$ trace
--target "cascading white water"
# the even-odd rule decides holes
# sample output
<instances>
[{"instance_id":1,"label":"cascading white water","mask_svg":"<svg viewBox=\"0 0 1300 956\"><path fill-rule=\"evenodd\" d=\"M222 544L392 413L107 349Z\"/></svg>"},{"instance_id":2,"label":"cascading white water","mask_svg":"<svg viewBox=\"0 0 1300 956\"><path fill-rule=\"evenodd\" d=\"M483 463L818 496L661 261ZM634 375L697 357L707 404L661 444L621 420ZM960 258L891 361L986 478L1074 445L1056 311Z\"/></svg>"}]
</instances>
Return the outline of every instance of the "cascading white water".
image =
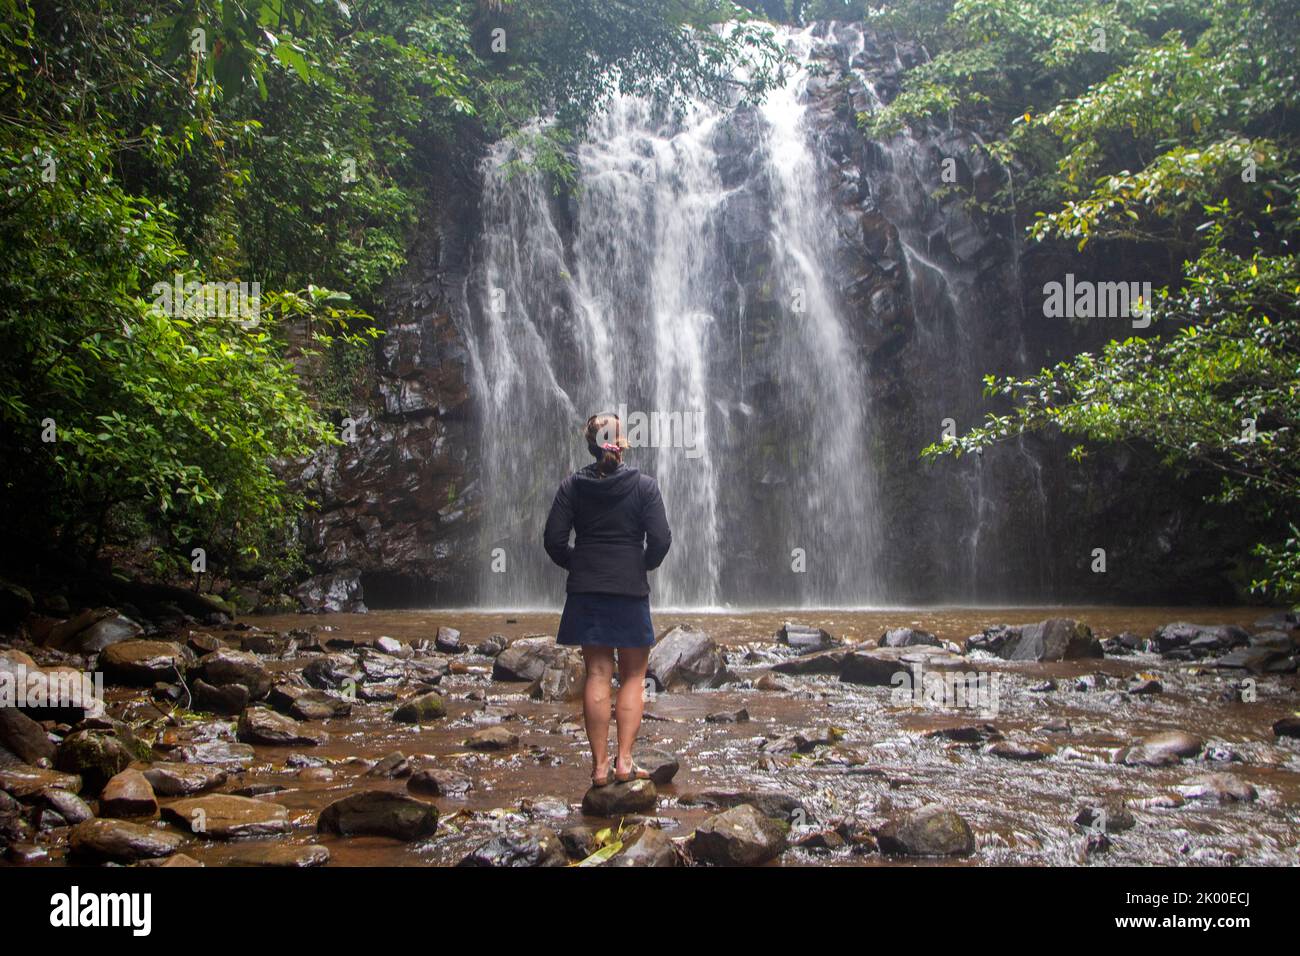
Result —
<instances>
[{"instance_id":1,"label":"cascading white water","mask_svg":"<svg viewBox=\"0 0 1300 956\"><path fill-rule=\"evenodd\" d=\"M661 117L648 101L618 97L592 124L577 152L578 195L561 200L544 174L508 170L512 146L500 143L484 161L480 261L466 298L473 325L470 345L481 430L483 555L478 581L478 603L499 607L552 606L558 602L562 577L540 550L540 530L556 485L565 474L591 461L578 432L589 413L622 409L678 425L651 447L633 447L626 460L659 479L675 533L673 551L651 582L660 606L752 606L774 601L806 605L868 605L883 599L876 547L880 528L865 387L850 328L829 268L833 227L805 102L813 37L804 30L786 37L803 68L756 110L757 149L745 162L757 174L724 185L717 146L730 111L700 103L683 118ZM735 272L737 255L767 272L762 302L751 301ZM762 373L749 371L756 342L762 342Z\"/></svg>"}]
</instances>

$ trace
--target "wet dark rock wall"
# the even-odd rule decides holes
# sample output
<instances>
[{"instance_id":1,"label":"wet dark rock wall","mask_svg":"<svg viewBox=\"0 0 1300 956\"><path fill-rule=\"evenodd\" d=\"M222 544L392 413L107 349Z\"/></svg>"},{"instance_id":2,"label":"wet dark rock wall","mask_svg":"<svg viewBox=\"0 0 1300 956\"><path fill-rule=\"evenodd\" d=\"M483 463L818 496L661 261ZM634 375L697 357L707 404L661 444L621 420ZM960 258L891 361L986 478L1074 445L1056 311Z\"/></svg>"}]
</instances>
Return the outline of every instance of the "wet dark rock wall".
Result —
<instances>
[{"instance_id":1,"label":"wet dark rock wall","mask_svg":"<svg viewBox=\"0 0 1300 956\"><path fill-rule=\"evenodd\" d=\"M835 225L831 273L865 378L871 441L859 454L875 468L883 517L877 550L886 603L1211 602L1233 600L1244 574L1228 559L1250 535L1243 518L1201 502L1211 482L1166 474L1140 447L1093 451L1084 462L1072 462L1065 441L1034 437L959 460L919 461L919 450L939 437L946 418L964 431L996 405L982 396L981 376L1026 373L1105 341L1117 329L1043 317L1043 285L1072 272L1080 279L1169 281L1168 263L1137 262L1122 248L1091 249L1086 256L1060 245L1024 244L1023 230L1033 211L991 216L980 207L1008 187L1008 175L978 149L991 130L922 128L880 142L865 135L855 116L896 95L902 71L922 56L920 49L845 26L816 27L819 72L806 86L809 123ZM483 409L470 384L466 283L475 268L478 186L472 168L480 147L468 144L459 163L450 163L407 270L388 289L371 411L357 417L357 441L315 457L302 471L306 487L321 503L302 526L308 560L319 575L298 594L305 604L347 609L362 599L374 606L473 603L480 566L478 460ZM782 499L781 487L801 481L796 457L771 453L808 441L808 433L764 401L782 375L818 373L777 367L768 333L782 315L770 278L768 179L754 164L761 117L740 107L720 125L714 145L721 185L734 191L723 209L728 266L735 278L748 413L726 423L745 437L730 445L722 508L749 503L758 514ZM732 532L723 542L722 594L754 593L771 545L757 528ZM759 589L774 603L799 602L794 582L776 575ZM557 198L555 222L573 228L566 202ZM1105 549L1106 573L1092 571L1097 548ZM957 183L940 178L947 158Z\"/></svg>"}]
</instances>

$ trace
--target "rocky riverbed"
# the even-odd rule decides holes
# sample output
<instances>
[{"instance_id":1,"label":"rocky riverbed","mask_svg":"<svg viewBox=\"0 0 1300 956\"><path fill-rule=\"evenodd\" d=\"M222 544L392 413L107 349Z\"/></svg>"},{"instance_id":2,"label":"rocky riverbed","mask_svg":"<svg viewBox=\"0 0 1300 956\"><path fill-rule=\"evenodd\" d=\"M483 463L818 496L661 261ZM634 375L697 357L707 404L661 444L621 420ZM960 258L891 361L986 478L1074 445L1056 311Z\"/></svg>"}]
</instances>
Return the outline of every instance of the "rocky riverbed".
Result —
<instances>
[{"instance_id":1,"label":"rocky riverbed","mask_svg":"<svg viewBox=\"0 0 1300 956\"><path fill-rule=\"evenodd\" d=\"M580 714L581 663L552 641L557 614L427 611L254 618L154 629L104 610L0 641L0 674L31 687L64 671L103 673L103 702L57 711L48 702L0 708L0 837L6 866L112 862L143 865L670 865L696 864L873 865L920 861L962 865L1105 864L1295 865L1300 862L1300 703L1295 619L1254 609L1056 608L853 612L659 613L640 759L654 781L587 792L590 768Z\"/></svg>"}]
</instances>

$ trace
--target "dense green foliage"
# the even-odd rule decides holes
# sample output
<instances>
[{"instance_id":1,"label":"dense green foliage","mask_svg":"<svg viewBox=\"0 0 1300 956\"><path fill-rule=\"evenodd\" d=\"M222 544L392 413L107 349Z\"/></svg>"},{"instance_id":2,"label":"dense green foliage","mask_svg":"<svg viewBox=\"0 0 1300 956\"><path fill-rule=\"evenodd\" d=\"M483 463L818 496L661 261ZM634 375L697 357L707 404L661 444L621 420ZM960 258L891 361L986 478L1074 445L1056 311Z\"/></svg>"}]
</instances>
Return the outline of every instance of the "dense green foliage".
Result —
<instances>
[{"instance_id":1,"label":"dense green foliage","mask_svg":"<svg viewBox=\"0 0 1300 956\"><path fill-rule=\"evenodd\" d=\"M712 31L740 10L725 0L462 2L441 0L0 0L0 380L0 511L11 569L47 549L83 560L110 544L154 552L156 570L190 570L193 548L203 548L210 570L255 566L283 548L303 501L281 479L275 463L335 440L334 422L363 396L351 393L377 333L369 321L387 278L400 268L435 166L489 138L521 133L538 114L555 114L536 160L564 166L554 144L615 89L635 90L678 103L687 93L722 94L741 60L761 91L780 56L770 39L748 25ZM231 307L223 292L242 282L250 296Z\"/></svg>"},{"instance_id":2,"label":"dense green foliage","mask_svg":"<svg viewBox=\"0 0 1300 956\"><path fill-rule=\"evenodd\" d=\"M1020 380L986 379L987 391L1009 407L962 437L927 448L927 455L963 454L1031 430L1056 431L1075 438L1078 457L1098 443L1133 442L1155 448L1175 471L1209 468L1223 478L1221 497L1276 531L1256 549L1264 564L1255 587L1274 596L1300 598L1300 562L1294 525L1300 518L1300 470L1296 429L1300 422L1300 275L1293 245L1300 225L1297 42L1300 5L1293 0L909 0L873 14L877 21L922 38L931 57L907 73L903 91L887 109L860 119L877 136L917 122L979 122L1001 132L987 147L1012 173L1000 206L1024 223L1033 241L1062 244L1111 264L1165 258L1171 267L1149 306L1151 328Z\"/></svg>"}]
</instances>

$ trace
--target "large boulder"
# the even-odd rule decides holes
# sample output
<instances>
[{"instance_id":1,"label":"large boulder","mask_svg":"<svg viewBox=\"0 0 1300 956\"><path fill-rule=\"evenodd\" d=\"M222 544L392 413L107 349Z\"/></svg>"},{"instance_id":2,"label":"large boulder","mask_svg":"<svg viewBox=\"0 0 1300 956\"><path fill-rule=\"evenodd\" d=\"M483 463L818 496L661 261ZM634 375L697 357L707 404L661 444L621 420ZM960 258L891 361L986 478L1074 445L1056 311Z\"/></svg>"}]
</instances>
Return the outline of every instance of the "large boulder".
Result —
<instances>
[{"instance_id":1,"label":"large boulder","mask_svg":"<svg viewBox=\"0 0 1300 956\"><path fill-rule=\"evenodd\" d=\"M707 633L687 623L673 628L660 638L650 652L647 674L655 683L658 691L669 692L718 687L736 678L727 670L725 657L717 644Z\"/></svg>"},{"instance_id":2,"label":"large boulder","mask_svg":"<svg viewBox=\"0 0 1300 956\"><path fill-rule=\"evenodd\" d=\"M1222 654L1236 647L1248 645L1250 634L1242 628L1234 625L1202 625L1185 622L1174 622L1157 629L1149 642L1148 649L1171 659L1191 659Z\"/></svg>"},{"instance_id":3,"label":"large boulder","mask_svg":"<svg viewBox=\"0 0 1300 956\"><path fill-rule=\"evenodd\" d=\"M524 637L513 642L493 658L492 680L512 682L534 682L540 679L548 667L563 667L566 659L575 657L579 654L575 649L557 645L548 636Z\"/></svg>"},{"instance_id":4,"label":"large boulder","mask_svg":"<svg viewBox=\"0 0 1300 956\"><path fill-rule=\"evenodd\" d=\"M753 866L775 859L787 848L788 827L748 804L742 804L707 819L698 827L689 840L689 853L696 861L721 866Z\"/></svg>"},{"instance_id":5,"label":"large boulder","mask_svg":"<svg viewBox=\"0 0 1300 956\"><path fill-rule=\"evenodd\" d=\"M976 851L975 836L966 821L956 812L937 805L927 805L911 813L888 821L876 831L877 841L882 854L925 857L970 856Z\"/></svg>"},{"instance_id":6,"label":"large boulder","mask_svg":"<svg viewBox=\"0 0 1300 956\"><path fill-rule=\"evenodd\" d=\"M403 794L384 790L372 790L353 794L329 805L319 814L317 831L337 834L341 836L368 835L384 836L405 841L412 841L433 835L437 828L438 814L434 806Z\"/></svg>"},{"instance_id":7,"label":"large boulder","mask_svg":"<svg viewBox=\"0 0 1300 956\"><path fill-rule=\"evenodd\" d=\"M272 686L272 676L260 659L253 653L226 648L222 648L201 657L194 669L194 676L215 687L221 687L234 684L241 685L247 689L250 699L259 700L267 696Z\"/></svg>"},{"instance_id":8,"label":"large boulder","mask_svg":"<svg viewBox=\"0 0 1300 956\"><path fill-rule=\"evenodd\" d=\"M1002 659L1020 661L1056 661L1087 658L1100 658L1104 656L1100 642L1087 625L1070 619L1056 618L1021 627L1017 636L1007 641L997 652Z\"/></svg>"},{"instance_id":9,"label":"large boulder","mask_svg":"<svg viewBox=\"0 0 1300 956\"><path fill-rule=\"evenodd\" d=\"M192 653L174 642L146 640L124 640L110 645L100 652L98 659L98 667L109 681L132 686L148 687L159 681L169 682L181 679L193 658Z\"/></svg>"}]
</instances>

